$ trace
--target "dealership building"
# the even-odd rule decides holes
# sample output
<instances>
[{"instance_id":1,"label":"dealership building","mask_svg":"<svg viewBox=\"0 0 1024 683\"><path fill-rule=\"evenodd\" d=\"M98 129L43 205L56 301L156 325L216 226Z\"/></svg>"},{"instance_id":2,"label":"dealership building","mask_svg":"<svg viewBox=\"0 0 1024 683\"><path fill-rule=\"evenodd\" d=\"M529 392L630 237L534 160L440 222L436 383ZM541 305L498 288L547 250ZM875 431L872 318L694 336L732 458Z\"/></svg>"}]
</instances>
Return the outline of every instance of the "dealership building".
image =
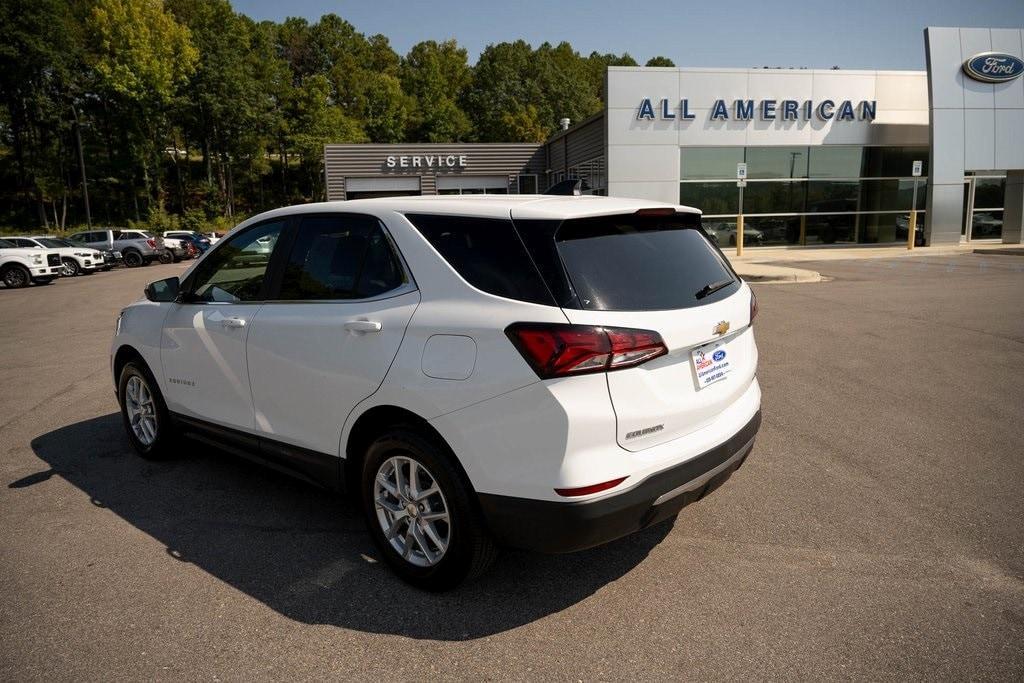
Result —
<instances>
[{"instance_id":1,"label":"dealership building","mask_svg":"<svg viewBox=\"0 0 1024 683\"><path fill-rule=\"evenodd\" d=\"M927 71L609 67L604 111L537 144L366 144L325 146L325 171L328 199L417 194L536 193L569 178L581 179L586 192L686 204L703 210L705 226L722 241L733 242L738 214L744 216L744 237L747 245L880 244L907 241L909 213L916 203L919 236L926 244L951 244L979 239L1021 244L1024 230L1024 29L928 28L925 33Z\"/></svg>"}]
</instances>

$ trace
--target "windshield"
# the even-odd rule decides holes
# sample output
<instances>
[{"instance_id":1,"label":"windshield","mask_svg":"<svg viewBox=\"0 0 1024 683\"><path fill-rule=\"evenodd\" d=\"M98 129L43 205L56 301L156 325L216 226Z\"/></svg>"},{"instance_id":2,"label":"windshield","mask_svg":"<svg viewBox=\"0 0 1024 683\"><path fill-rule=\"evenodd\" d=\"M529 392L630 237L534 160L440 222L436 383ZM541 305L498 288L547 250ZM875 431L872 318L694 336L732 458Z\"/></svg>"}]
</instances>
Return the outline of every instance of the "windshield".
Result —
<instances>
[{"instance_id":1,"label":"windshield","mask_svg":"<svg viewBox=\"0 0 1024 683\"><path fill-rule=\"evenodd\" d=\"M74 245L66 240L63 240L51 238L42 238L35 240L39 243L48 248L65 248Z\"/></svg>"},{"instance_id":2,"label":"windshield","mask_svg":"<svg viewBox=\"0 0 1024 683\"><path fill-rule=\"evenodd\" d=\"M6 240L0 239L0 248L15 248L14 244Z\"/></svg>"},{"instance_id":3,"label":"windshield","mask_svg":"<svg viewBox=\"0 0 1024 683\"><path fill-rule=\"evenodd\" d=\"M554 236L556 250L581 307L588 310L625 311L641 311L683 309L715 302L731 296L741 285L724 258L703 233L696 214L654 215L625 214L563 221Z\"/></svg>"}]
</instances>

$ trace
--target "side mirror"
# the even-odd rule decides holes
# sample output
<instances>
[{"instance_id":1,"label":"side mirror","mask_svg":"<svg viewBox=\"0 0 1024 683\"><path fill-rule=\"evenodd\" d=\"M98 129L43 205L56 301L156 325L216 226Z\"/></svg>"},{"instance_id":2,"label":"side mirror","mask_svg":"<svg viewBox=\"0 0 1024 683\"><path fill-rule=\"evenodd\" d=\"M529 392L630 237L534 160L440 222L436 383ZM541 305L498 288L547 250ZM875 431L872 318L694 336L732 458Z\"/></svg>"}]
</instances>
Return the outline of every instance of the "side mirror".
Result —
<instances>
[{"instance_id":1,"label":"side mirror","mask_svg":"<svg viewBox=\"0 0 1024 683\"><path fill-rule=\"evenodd\" d=\"M154 302L173 302L177 300L180 292L180 282L178 277L172 277L153 282L146 286L145 291L145 296L147 300Z\"/></svg>"}]
</instances>

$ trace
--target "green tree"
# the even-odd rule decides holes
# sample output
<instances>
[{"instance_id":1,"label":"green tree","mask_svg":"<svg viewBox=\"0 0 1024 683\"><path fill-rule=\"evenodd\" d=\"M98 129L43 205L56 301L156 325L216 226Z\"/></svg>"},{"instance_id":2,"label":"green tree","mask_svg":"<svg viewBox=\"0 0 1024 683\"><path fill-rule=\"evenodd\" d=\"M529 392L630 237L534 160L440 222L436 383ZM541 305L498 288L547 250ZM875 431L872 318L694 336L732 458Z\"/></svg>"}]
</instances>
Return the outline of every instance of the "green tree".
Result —
<instances>
[{"instance_id":1,"label":"green tree","mask_svg":"<svg viewBox=\"0 0 1024 683\"><path fill-rule=\"evenodd\" d=\"M644 66L651 67L674 67L675 65L671 59L663 56L656 56L649 59Z\"/></svg>"},{"instance_id":2,"label":"green tree","mask_svg":"<svg viewBox=\"0 0 1024 683\"><path fill-rule=\"evenodd\" d=\"M2 107L0 118L0 158L13 167L4 188L16 203L32 207L39 224L48 228L50 219L57 212L56 201L60 199L63 213L67 205L70 182L66 140L71 112L79 92L78 82L81 72L81 42L65 3L58 0L10 0L0 4L0 100Z\"/></svg>"},{"instance_id":3,"label":"green tree","mask_svg":"<svg viewBox=\"0 0 1024 683\"><path fill-rule=\"evenodd\" d=\"M358 121L347 116L342 110L331 102L331 85L327 77L322 74L317 74L307 78L294 94L290 114L291 119L289 140L290 146L299 159L300 166L312 189L312 197L323 197L323 183L322 162L324 145L328 143L345 143L366 142L367 138Z\"/></svg>"},{"instance_id":4,"label":"green tree","mask_svg":"<svg viewBox=\"0 0 1024 683\"><path fill-rule=\"evenodd\" d=\"M545 42L536 50L535 59L538 66L538 83L541 93L541 99L537 106L542 121L550 133L556 130L560 118L566 117L578 122L600 111L602 98L599 93L595 93L588 81L589 71L587 61L574 51L569 43L565 42L553 47Z\"/></svg>"},{"instance_id":5,"label":"green tree","mask_svg":"<svg viewBox=\"0 0 1024 683\"><path fill-rule=\"evenodd\" d=\"M167 142L166 110L178 88L192 72L199 53L192 44L190 31L175 20L162 3L149 0L95 0L86 22L88 37L88 59L97 78L99 94L118 118L121 152L126 158L126 182L133 203L135 218L141 215L136 188L140 174L147 200L163 201L159 158Z\"/></svg>"},{"instance_id":6,"label":"green tree","mask_svg":"<svg viewBox=\"0 0 1024 683\"><path fill-rule=\"evenodd\" d=\"M536 66L532 47L523 40L487 45L473 68L472 86L464 94L465 108L471 115L477 138L486 142L521 140L525 121L530 118L540 127L537 105L541 99L541 92L536 79ZM529 128L533 134L533 124L525 124ZM533 112L526 110L532 105Z\"/></svg>"},{"instance_id":7,"label":"green tree","mask_svg":"<svg viewBox=\"0 0 1024 683\"><path fill-rule=\"evenodd\" d=\"M370 74L364 93L363 126L370 141L381 143L395 143L403 141L415 106L415 100L403 92L399 79L391 74Z\"/></svg>"},{"instance_id":8,"label":"green tree","mask_svg":"<svg viewBox=\"0 0 1024 683\"><path fill-rule=\"evenodd\" d=\"M595 51L590 54L587 59L588 71L588 79L590 83L591 91L594 95L603 101L605 96L605 83L607 68L611 66L639 66L635 59L628 53L617 55L613 53L602 54Z\"/></svg>"},{"instance_id":9,"label":"green tree","mask_svg":"<svg viewBox=\"0 0 1024 683\"><path fill-rule=\"evenodd\" d=\"M405 93L415 98L416 104L410 123L409 135L414 141L437 142L461 141L470 138L472 126L468 117L458 104L463 94L472 82L472 72L467 61L468 55L466 50L458 46L454 39L442 42L426 41L414 45L402 61L400 72L402 86Z\"/></svg>"}]
</instances>

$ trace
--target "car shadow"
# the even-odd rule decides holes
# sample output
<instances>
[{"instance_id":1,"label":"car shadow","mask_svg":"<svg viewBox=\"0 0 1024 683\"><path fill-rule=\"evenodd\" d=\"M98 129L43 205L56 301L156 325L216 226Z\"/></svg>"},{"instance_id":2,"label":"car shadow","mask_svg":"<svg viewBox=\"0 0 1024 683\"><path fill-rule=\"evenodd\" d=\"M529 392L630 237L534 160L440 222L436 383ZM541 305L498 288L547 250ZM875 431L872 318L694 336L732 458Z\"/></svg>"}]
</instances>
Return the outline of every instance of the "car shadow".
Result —
<instances>
[{"instance_id":1,"label":"car shadow","mask_svg":"<svg viewBox=\"0 0 1024 683\"><path fill-rule=\"evenodd\" d=\"M308 624L329 624L373 633L394 634L420 639L467 640L503 632L564 609L584 599L637 566L672 529L669 521L603 547L568 555L552 556L505 550L493 569L480 580L443 595L423 592L400 582L381 561L359 515L338 495L325 492L197 443L186 442L179 459L148 463L132 452L122 429L120 414L115 413L66 426L33 439L32 449L50 468L8 484L9 488L27 489L54 476L62 477L87 494L94 505L108 509L165 545L169 561L189 562L290 618Z\"/></svg>"}]
</instances>

